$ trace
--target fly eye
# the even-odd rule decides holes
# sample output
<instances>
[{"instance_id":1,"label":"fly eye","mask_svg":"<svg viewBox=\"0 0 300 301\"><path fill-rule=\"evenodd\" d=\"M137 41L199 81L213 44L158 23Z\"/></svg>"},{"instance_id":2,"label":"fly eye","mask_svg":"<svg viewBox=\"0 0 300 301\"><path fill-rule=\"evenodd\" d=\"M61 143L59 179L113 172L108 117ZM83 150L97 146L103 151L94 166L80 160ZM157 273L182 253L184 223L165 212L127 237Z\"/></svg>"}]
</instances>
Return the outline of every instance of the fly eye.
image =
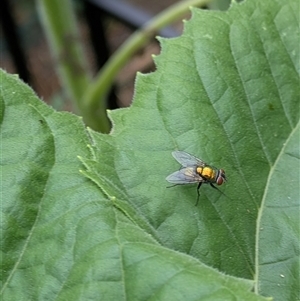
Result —
<instances>
[{"instance_id":1,"label":"fly eye","mask_svg":"<svg viewBox=\"0 0 300 301\"><path fill-rule=\"evenodd\" d=\"M217 181L216 180L217 185L222 185L224 181L225 182L226 180L225 171L222 169L219 170L219 175Z\"/></svg>"},{"instance_id":2,"label":"fly eye","mask_svg":"<svg viewBox=\"0 0 300 301\"><path fill-rule=\"evenodd\" d=\"M221 176L219 176L216 183L218 184L216 185L222 185L224 181L224 178Z\"/></svg>"}]
</instances>

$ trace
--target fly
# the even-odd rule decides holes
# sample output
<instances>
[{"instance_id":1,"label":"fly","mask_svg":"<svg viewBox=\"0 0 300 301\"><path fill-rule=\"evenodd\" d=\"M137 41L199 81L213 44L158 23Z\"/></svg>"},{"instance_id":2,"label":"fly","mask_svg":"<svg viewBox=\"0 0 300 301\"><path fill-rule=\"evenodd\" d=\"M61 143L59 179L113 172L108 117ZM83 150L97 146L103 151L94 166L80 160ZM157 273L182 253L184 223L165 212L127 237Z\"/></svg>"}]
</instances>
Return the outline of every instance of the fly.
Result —
<instances>
[{"instance_id":1,"label":"fly","mask_svg":"<svg viewBox=\"0 0 300 301\"><path fill-rule=\"evenodd\" d=\"M222 169L218 169L205 163L205 162L183 151L173 151L172 156L182 165L181 169L169 175L166 179L168 182L174 184L173 186L184 184L198 183L197 190L197 198L196 207L199 200L200 195L199 190L202 184L208 184L212 187L220 192L225 195L224 193L217 188L214 184L221 185L226 181L225 171Z\"/></svg>"}]
</instances>

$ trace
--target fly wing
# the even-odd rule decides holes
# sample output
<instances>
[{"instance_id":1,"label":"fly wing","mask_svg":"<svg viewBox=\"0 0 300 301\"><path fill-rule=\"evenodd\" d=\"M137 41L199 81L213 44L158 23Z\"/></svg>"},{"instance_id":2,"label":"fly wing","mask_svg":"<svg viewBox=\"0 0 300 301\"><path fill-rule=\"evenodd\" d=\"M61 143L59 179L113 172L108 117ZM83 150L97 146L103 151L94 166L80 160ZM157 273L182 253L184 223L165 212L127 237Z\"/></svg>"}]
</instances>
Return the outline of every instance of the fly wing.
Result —
<instances>
[{"instance_id":1,"label":"fly wing","mask_svg":"<svg viewBox=\"0 0 300 301\"><path fill-rule=\"evenodd\" d=\"M194 168L190 167L185 167L187 168L183 168L169 175L166 179L169 182L175 184L181 184L194 183L205 182L205 178L204 180L200 175L196 173Z\"/></svg>"},{"instance_id":2,"label":"fly wing","mask_svg":"<svg viewBox=\"0 0 300 301\"><path fill-rule=\"evenodd\" d=\"M183 167L200 166L205 166L206 164L201 160L183 151L174 151L173 150L172 155Z\"/></svg>"}]
</instances>

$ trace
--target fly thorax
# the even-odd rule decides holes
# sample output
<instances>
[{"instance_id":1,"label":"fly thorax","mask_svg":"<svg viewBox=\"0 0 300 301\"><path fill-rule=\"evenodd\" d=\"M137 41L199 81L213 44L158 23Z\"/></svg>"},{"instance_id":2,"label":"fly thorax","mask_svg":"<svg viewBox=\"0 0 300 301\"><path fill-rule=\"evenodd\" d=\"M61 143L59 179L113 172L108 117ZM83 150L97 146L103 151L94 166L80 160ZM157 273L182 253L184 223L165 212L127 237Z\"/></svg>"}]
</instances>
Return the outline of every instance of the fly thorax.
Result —
<instances>
[{"instance_id":1,"label":"fly thorax","mask_svg":"<svg viewBox=\"0 0 300 301\"><path fill-rule=\"evenodd\" d=\"M216 174L215 170L210 167L206 166L207 167L197 167L197 170L196 170L198 174L199 174L206 179L210 181L216 180L215 179Z\"/></svg>"}]
</instances>

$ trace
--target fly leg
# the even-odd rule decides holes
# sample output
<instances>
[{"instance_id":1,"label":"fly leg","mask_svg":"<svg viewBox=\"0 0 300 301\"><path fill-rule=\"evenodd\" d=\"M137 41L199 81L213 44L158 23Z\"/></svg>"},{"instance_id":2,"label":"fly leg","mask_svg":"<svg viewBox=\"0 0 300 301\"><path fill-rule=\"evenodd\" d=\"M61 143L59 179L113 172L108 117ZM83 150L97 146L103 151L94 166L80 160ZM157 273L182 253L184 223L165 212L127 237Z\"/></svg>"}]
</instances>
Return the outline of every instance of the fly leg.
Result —
<instances>
[{"instance_id":1,"label":"fly leg","mask_svg":"<svg viewBox=\"0 0 300 301\"><path fill-rule=\"evenodd\" d=\"M200 194L199 190L202 184L202 182L199 182L198 186L197 187L197 201L195 205L196 207L198 205Z\"/></svg>"},{"instance_id":2,"label":"fly leg","mask_svg":"<svg viewBox=\"0 0 300 301\"><path fill-rule=\"evenodd\" d=\"M210 186L219 191L220 191L218 188L211 183L210 182Z\"/></svg>"},{"instance_id":3,"label":"fly leg","mask_svg":"<svg viewBox=\"0 0 300 301\"><path fill-rule=\"evenodd\" d=\"M180 185L181 184L173 184L175 185L168 186L165 188L169 188Z\"/></svg>"},{"instance_id":4,"label":"fly leg","mask_svg":"<svg viewBox=\"0 0 300 301\"><path fill-rule=\"evenodd\" d=\"M211 183L210 182L210 186L217 190L226 197L230 199L232 198L229 197L223 192Z\"/></svg>"}]
</instances>

